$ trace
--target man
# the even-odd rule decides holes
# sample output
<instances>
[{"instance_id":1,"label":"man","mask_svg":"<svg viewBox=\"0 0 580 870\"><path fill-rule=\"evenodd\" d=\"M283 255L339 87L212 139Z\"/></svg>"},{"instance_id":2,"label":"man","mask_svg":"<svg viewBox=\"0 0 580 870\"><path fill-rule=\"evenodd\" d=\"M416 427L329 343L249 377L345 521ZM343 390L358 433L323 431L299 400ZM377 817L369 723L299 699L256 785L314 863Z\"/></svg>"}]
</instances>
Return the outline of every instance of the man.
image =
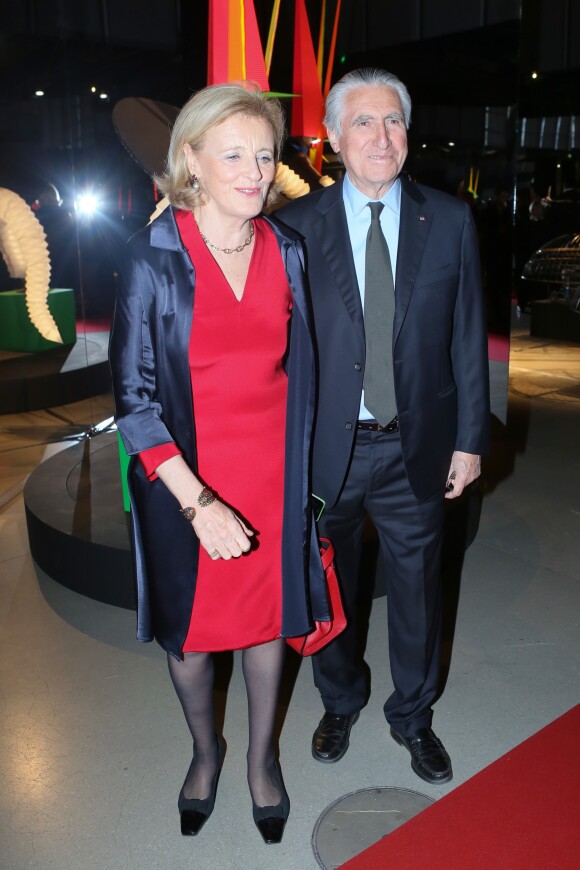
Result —
<instances>
[{"instance_id":1,"label":"man","mask_svg":"<svg viewBox=\"0 0 580 870\"><path fill-rule=\"evenodd\" d=\"M447 783L453 775L449 756L431 728L432 703L437 693L440 651L440 567L444 498L457 498L480 473L480 454L487 449L489 420L488 362L476 235L468 206L442 193L414 184L400 174L406 158L411 102L405 86L394 76L381 70L357 70L346 75L328 94L325 122L331 147L340 155L347 172L343 182L292 202L276 214L305 239L319 355L319 391L313 457L313 491L323 509L318 530L333 541L349 625L343 634L313 658L314 675L326 712L313 736L312 753L319 762L337 762L348 749L351 728L368 698L363 663L357 659L356 609L358 572L364 516L368 512L376 528L387 569L389 652L394 691L383 706L392 737L410 752L413 770L428 783Z\"/></svg>"}]
</instances>

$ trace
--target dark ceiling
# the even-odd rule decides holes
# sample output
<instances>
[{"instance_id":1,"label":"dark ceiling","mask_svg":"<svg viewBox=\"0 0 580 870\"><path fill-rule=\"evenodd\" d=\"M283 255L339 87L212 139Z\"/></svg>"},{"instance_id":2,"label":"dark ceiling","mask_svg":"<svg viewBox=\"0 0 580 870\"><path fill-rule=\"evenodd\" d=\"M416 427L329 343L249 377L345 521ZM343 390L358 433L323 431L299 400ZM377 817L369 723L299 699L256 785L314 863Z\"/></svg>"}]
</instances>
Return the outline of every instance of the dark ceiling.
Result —
<instances>
[{"instance_id":1,"label":"dark ceiling","mask_svg":"<svg viewBox=\"0 0 580 870\"><path fill-rule=\"evenodd\" d=\"M204 85L207 59L207 6L205 2L165 4L173 9L173 18L154 34L133 20L132 30L124 17L116 19L119 32L103 29L98 8L133 8L123 0L106 4L104 0L88 0L94 14L79 20L46 16L41 22L34 18L35 31L31 31L31 18L11 11L20 5L8 6L0 26L0 104L29 99L40 86L55 96L64 96L95 83L115 100L128 96L142 96L180 104L192 90ZM342 32L339 51L347 60L335 63L334 78L356 66L376 65L393 71L407 83L415 103L427 105L502 106L520 103L520 112L529 115L580 114L580 70L569 69L544 75L532 82L522 60L539 53L522 42L538 39L538 27L521 26L517 18L499 23L434 38L349 53L349 34ZM292 38L282 38L293 31L292 3L282 3L271 78L273 90L291 90ZM264 43L273 0L254 0ZM307 0L312 29L316 35L320 0ZM153 16L154 0L139 5ZM29 5L42 10L55 4L46 2ZM539 6L538 0L532 0L523 9ZM352 44L362 44L353 35Z\"/></svg>"},{"instance_id":2,"label":"dark ceiling","mask_svg":"<svg viewBox=\"0 0 580 870\"><path fill-rule=\"evenodd\" d=\"M501 106L514 104L517 98L518 64L520 27L518 21L509 21L500 24L397 46L392 46L349 56L344 66L345 70L363 66L377 66L394 71L407 85L414 100L425 105Z\"/></svg>"}]
</instances>

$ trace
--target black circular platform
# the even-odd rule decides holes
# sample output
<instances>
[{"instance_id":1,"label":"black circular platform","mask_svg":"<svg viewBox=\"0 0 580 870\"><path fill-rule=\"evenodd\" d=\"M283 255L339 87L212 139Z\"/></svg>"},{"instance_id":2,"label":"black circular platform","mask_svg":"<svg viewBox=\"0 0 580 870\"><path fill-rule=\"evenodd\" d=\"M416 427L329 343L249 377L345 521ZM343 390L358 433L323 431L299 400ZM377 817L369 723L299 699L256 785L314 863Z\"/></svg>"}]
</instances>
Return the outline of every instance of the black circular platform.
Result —
<instances>
[{"instance_id":1,"label":"black circular platform","mask_svg":"<svg viewBox=\"0 0 580 870\"><path fill-rule=\"evenodd\" d=\"M38 565L48 576L76 592L103 602L126 608L135 608L132 565L128 521L123 505L117 436L114 432L101 434L62 451L39 466L30 476L24 488L24 499L31 554Z\"/></svg>"},{"instance_id":2,"label":"black circular platform","mask_svg":"<svg viewBox=\"0 0 580 870\"><path fill-rule=\"evenodd\" d=\"M108 361L108 331L77 335L75 344L33 353L19 353L0 351L0 414L19 413L63 405L107 392L111 390L111 379Z\"/></svg>"}]
</instances>

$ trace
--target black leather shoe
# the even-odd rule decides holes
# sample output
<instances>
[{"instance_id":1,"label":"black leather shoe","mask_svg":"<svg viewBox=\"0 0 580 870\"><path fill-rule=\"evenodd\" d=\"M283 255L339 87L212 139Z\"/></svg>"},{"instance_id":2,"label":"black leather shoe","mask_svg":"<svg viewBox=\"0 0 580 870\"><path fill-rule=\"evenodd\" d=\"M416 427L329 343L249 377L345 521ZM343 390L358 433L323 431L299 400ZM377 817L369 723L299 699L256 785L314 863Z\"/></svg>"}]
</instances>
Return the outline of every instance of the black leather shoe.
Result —
<instances>
[{"instance_id":1,"label":"black leather shoe","mask_svg":"<svg viewBox=\"0 0 580 870\"><path fill-rule=\"evenodd\" d=\"M218 768L214 776L210 793L206 799L189 799L184 796L185 783L189 776L189 771L178 798L178 806L180 817L181 833L185 836L196 836L212 814L214 808L218 784L225 751L225 743L218 738L219 752ZM190 770L195 763L195 758L191 761Z\"/></svg>"},{"instance_id":2,"label":"black leather shoe","mask_svg":"<svg viewBox=\"0 0 580 870\"><path fill-rule=\"evenodd\" d=\"M281 792L281 800L277 805L260 807L256 805L252 798L253 816L254 822L266 844L279 844L282 840L284 830L289 814L290 805L288 796L283 783L280 768L276 762L276 771Z\"/></svg>"},{"instance_id":3,"label":"black leather shoe","mask_svg":"<svg viewBox=\"0 0 580 870\"><path fill-rule=\"evenodd\" d=\"M340 760L345 754L349 746L349 739L351 728L360 716L358 710L355 714L346 715L334 714L326 712L314 733L312 743L312 755L318 761L325 763L334 763Z\"/></svg>"},{"instance_id":4,"label":"black leather shoe","mask_svg":"<svg viewBox=\"0 0 580 870\"><path fill-rule=\"evenodd\" d=\"M449 756L442 743L436 736L431 728L420 728L414 734L406 736L400 734L391 727L390 732L394 740L409 751L412 759L411 764L413 770L423 780L432 784L440 784L448 782L452 779L452 768Z\"/></svg>"}]
</instances>

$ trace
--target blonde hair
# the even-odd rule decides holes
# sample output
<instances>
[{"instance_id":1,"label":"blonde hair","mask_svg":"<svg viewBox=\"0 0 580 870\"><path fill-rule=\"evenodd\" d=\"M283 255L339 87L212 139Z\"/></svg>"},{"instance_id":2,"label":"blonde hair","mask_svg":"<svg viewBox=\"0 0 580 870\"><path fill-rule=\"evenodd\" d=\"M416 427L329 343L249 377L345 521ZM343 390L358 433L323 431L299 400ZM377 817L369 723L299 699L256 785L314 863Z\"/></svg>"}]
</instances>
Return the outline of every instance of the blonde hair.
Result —
<instances>
[{"instance_id":1,"label":"blonde hair","mask_svg":"<svg viewBox=\"0 0 580 870\"><path fill-rule=\"evenodd\" d=\"M251 82L234 82L226 84L212 85L197 92L186 102L176 119L172 131L164 175L153 178L158 187L173 206L191 210L203 202L203 188L201 184L198 190L191 188L191 178L183 149L187 142L194 151L203 149L205 137L209 129L237 114L265 120L271 127L274 137L274 160L279 160L285 134L284 112L279 100L267 98L258 86ZM271 191L268 201L276 196L275 191Z\"/></svg>"}]
</instances>

